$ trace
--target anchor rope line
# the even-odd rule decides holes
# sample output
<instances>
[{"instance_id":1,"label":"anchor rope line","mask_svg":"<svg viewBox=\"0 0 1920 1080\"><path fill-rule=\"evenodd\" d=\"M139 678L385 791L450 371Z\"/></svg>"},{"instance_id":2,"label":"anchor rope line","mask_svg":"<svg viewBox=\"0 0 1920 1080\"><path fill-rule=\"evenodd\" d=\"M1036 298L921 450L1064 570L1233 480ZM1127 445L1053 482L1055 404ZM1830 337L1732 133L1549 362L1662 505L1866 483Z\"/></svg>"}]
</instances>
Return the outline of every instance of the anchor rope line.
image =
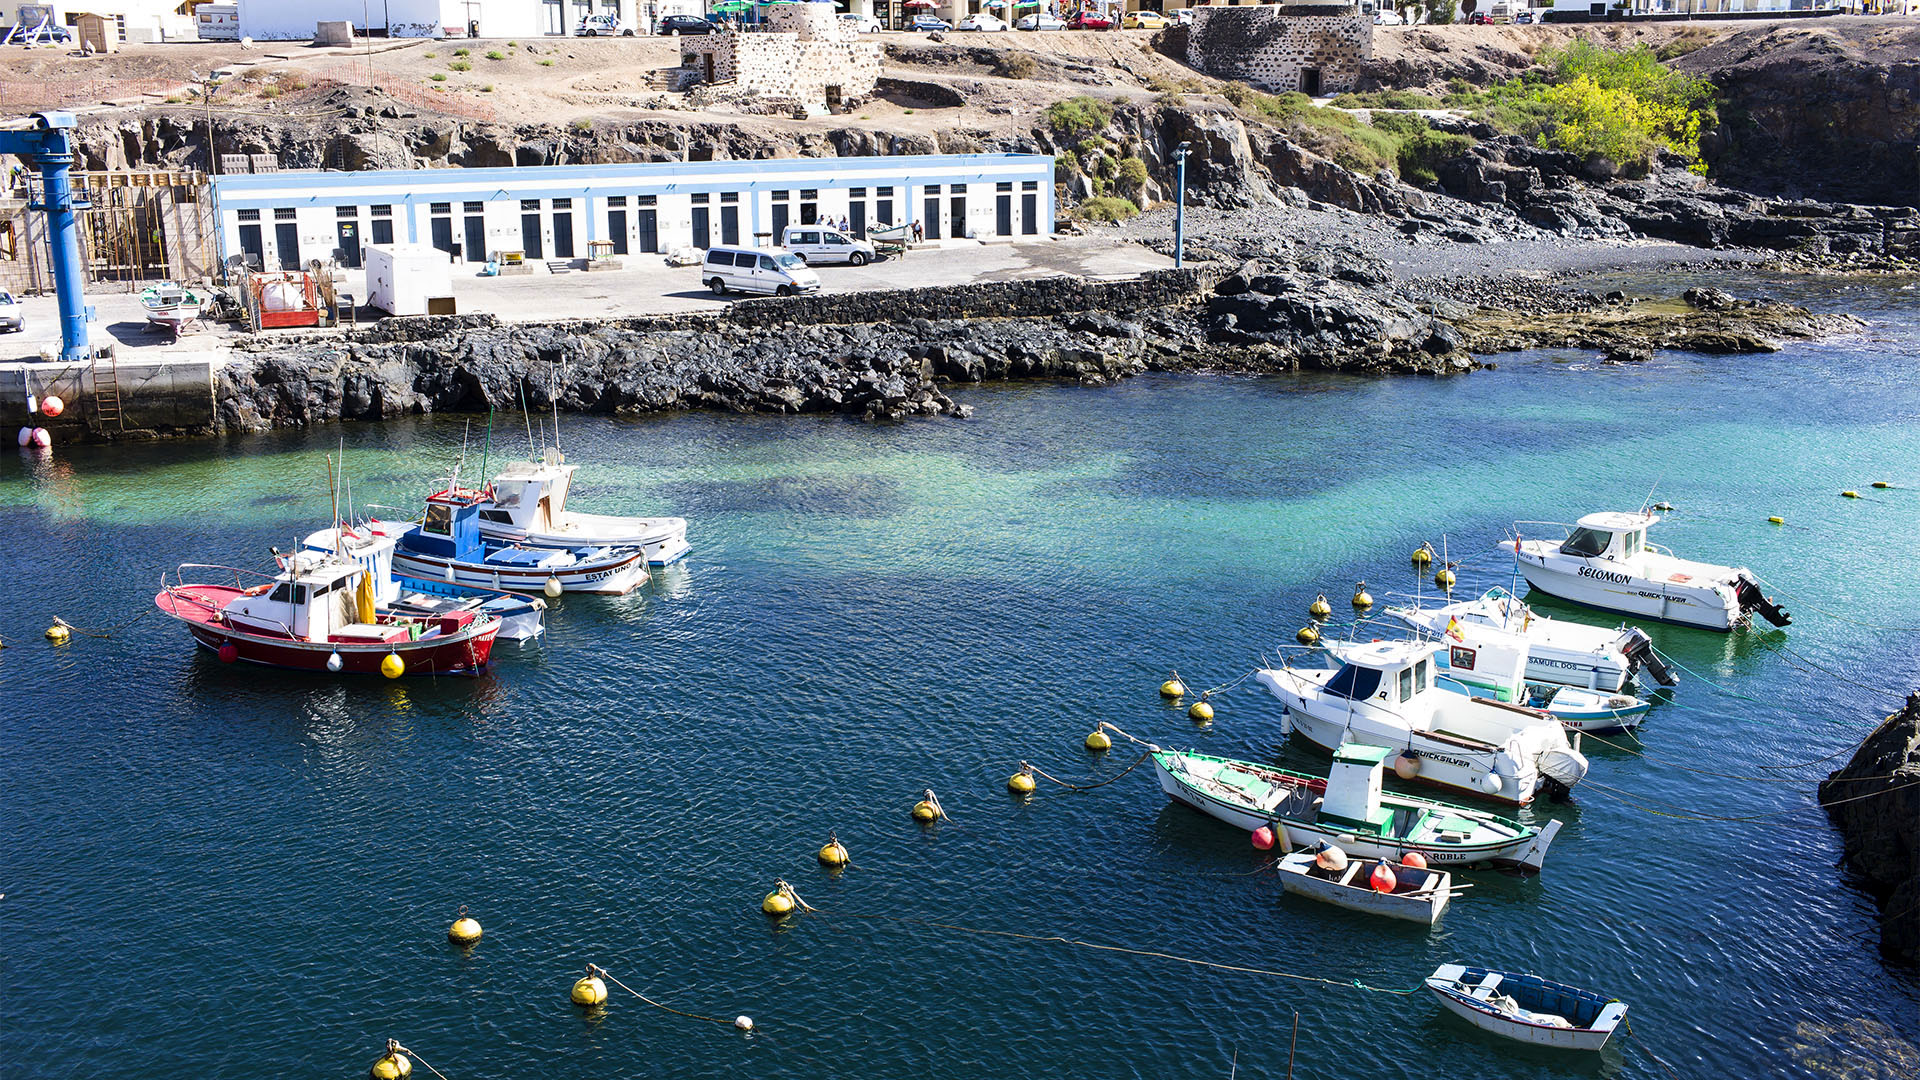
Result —
<instances>
[{"instance_id":1,"label":"anchor rope line","mask_svg":"<svg viewBox=\"0 0 1920 1080\"><path fill-rule=\"evenodd\" d=\"M1593 788L1596 792L1637 810L1664 817L1692 821L1740 823L1775 819L1805 811L1808 807L1794 807L1754 815L1732 816L1698 814L1661 800L1616 788L1588 779L1582 782L1582 788ZM1920 785L1920 779L1865 794L1813 804L1815 808L1824 809L1891 793ZM1633 800L1640 800L1674 808L1680 812L1662 811ZM1887 779L1892 777L1879 777L1875 779Z\"/></svg>"},{"instance_id":2,"label":"anchor rope line","mask_svg":"<svg viewBox=\"0 0 1920 1080\"><path fill-rule=\"evenodd\" d=\"M71 632L84 636L104 640L132 626L153 611L159 610L157 606L148 606L130 619L104 630L90 630L76 625L58 616L53 617L53 624L67 628Z\"/></svg>"},{"instance_id":3,"label":"anchor rope line","mask_svg":"<svg viewBox=\"0 0 1920 1080\"><path fill-rule=\"evenodd\" d=\"M1339 980L1269 969L1184 957L1173 953L1092 942L1049 934L1031 934L966 926L904 917L859 913L835 912L838 917L896 922L983 936L997 937L1041 943L1056 943L1100 951L1173 961L1195 966L1244 974L1250 974L1402 996L1416 994L1420 987L1403 990L1370 986L1358 980Z\"/></svg>"},{"instance_id":4,"label":"anchor rope line","mask_svg":"<svg viewBox=\"0 0 1920 1080\"><path fill-rule=\"evenodd\" d=\"M1811 778L1797 777L1749 776L1696 768L1680 764L1670 759L1640 751L1621 743L1614 742L1596 734L1584 732L1580 734L1583 740L1595 741L1652 762L1683 771L1707 776L1745 781L1802 784L1809 782ZM1889 777L1846 777L1835 779L1850 780L1885 779ZM1776 766L1771 768L1789 768L1789 766Z\"/></svg>"},{"instance_id":5,"label":"anchor rope line","mask_svg":"<svg viewBox=\"0 0 1920 1080\"><path fill-rule=\"evenodd\" d=\"M1766 579L1755 577L1764 586L1774 590L1798 606L1809 608L1830 618L1868 628L1903 632L1920 633L1920 626L1904 626L1874 623L1849 617L1816 604L1799 594L1791 592Z\"/></svg>"},{"instance_id":6,"label":"anchor rope line","mask_svg":"<svg viewBox=\"0 0 1920 1080\"><path fill-rule=\"evenodd\" d=\"M682 1011L655 1001L627 986L601 967L598 972L608 980L642 1001L654 1007L673 1014L693 1019L700 1020L732 1027L733 1022L699 1014Z\"/></svg>"},{"instance_id":7,"label":"anchor rope line","mask_svg":"<svg viewBox=\"0 0 1920 1080\"><path fill-rule=\"evenodd\" d=\"M1145 752L1124 770L1115 775L1097 783L1085 785L1077 785L1056 778L1029 762L1021 763L1029 771L1071 791L1090 791L1115 782L1129 774L1151 756L1152 750Z\"/></svg>"},{"instance_id":8,"label":"anchor rope line","mask_svg":"<svg viewBox=\"0 0 1920 1080\"><path fill-rule=\"evenodd\" d=\"M1702 675L1671 656L1656 648L1648 647L1663 661L1682 671L1711 688L1725 695L1757 704L1768 704L1760 699L1737 692Z\"/></svg>"},{"instance_id":9,"label":"anchor rope line","mask_svg":"<svg viewBox=\"0 0 1920 1080\"><path fill-rule=\"evenodd\" d=\"M1110 722L1102 721L1097 725L1101 729L1110 731L1129 741L1146 748L1149 753L1162 749L1157 745L1140 739L1126 732Z\"/></svg>"},{"instance_id":10,"label":"anchor rope line","mask_svg":"<svg viewBox=\"0 0 1920 1080\"><path fill-rule=\"evenodd\" d=\"M413 1060L418 1062L440 1080L448 1080L443 1074L429 1063L414 1050L404 1046L395 1041L390 1040L390 1052L403 1053Z\"/></svg>"},{"instance_id":11,"label":"anchor rope line","mask_svg":"<svg viewBox=\"0 0 1920 1080\"><path fill-rule=\"evenodd\" d=\"M1236 689L1255 676L1258 669L1252 669L1230 682L1200 691L1199 696L1203 701L1211 696L1224 694Z\"/></svg>"},{"instance_id":12,"label":"anchor rope line","mask_svg":"<svg viewBox=\"0 0 1920 1080\"><path fill-rule=\"evenodd\" d=\"M1640 1040L1632 1028L1630 1022L1623 1015L1622 1022L1627 1034L1637 1046L1673 1080L1679 1080L1673 1069L1654 1053L1644 1040Z\"/></svg>"},{"instance_id":13,"label":"anchor rope line","mask_svg":"<svg viewBox=\"0 0 1920 1080\"><path fill-rule=\"evenodd\" d=\"M1775 642L1764 646L1782 655L1784 662L1808 674L1818 673L1856 687L1880 694L1887 694L1904 699L1905 693L1860 682L1828 667L1782 642Z\"/></svg>"}]
</instances>

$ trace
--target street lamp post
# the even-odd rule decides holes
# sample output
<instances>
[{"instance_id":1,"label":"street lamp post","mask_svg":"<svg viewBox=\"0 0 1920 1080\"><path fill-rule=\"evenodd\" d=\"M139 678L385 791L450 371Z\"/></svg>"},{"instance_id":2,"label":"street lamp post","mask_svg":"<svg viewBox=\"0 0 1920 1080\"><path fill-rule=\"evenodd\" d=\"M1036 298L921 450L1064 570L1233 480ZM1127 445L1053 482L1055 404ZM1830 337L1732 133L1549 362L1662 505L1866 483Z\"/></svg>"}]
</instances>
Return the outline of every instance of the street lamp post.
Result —
<instances>
[{"instance_id":1,"label":"street lamp post","mask_svg":"<svg viewBox=\"0 0 1920 1080\"><path fill-rule=\"evenodd\" d=\"M1186 165L1191 143L1182 141L1175 149L1176 175L1175 267L1180 269L1184 264L1184 209L1186 189L1185 181Z\"/></svg>"}]
</instances>

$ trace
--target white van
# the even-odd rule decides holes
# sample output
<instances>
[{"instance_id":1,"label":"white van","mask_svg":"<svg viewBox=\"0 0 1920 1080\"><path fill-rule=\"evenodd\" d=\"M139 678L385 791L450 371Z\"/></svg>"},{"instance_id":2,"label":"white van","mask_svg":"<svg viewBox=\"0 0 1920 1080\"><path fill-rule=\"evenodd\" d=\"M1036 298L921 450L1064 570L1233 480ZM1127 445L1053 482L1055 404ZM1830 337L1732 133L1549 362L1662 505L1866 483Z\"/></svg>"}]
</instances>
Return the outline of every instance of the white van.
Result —
<instances>
[{"instance_id":1,"label":"white van","mask_svg":"<svg viewBox=\"0 0 1920 1080\"><path fill-rule=\"evenodd\" d=\"M788 225L784 232L781 244L810 265L831 262L845 262L855 266L864 265L875 258L875 248L871 243L856 239L835 228L819 225Z\"/></svg>"},{"instance_id":2,"label":"white van","mask_svg":"<svg viewBox=\"0 0 1920 1080\"><path fill-rule=\"evenodd\" d=\"M786 296L818 291L821 286L818 276L797 256L780 248L752 249L716 247L709 250L701 265L702 280L715 295L724 295L729 291L763 292Z\"/></svg>"}]
</instances>

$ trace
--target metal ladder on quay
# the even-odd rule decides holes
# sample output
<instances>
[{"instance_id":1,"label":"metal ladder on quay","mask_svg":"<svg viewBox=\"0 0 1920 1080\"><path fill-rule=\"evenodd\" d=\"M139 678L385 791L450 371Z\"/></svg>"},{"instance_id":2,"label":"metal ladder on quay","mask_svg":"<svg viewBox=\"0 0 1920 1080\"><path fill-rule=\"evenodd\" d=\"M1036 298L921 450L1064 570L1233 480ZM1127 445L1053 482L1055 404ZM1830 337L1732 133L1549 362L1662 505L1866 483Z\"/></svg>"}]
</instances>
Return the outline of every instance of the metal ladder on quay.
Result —
<instances>
[{"instance_id":1,"label":"metal ladder on quay","mask_svg":"<svg viewBox=\"0 0 1920 1080\"><path fill-rule=\"evenodd\" d=\"M94 420L96 430L104 434L109 430L125 431L122 400L118 383L115 350L109 347L95 351L91 368L93 388Z\"/></svg>"}]
</instances>

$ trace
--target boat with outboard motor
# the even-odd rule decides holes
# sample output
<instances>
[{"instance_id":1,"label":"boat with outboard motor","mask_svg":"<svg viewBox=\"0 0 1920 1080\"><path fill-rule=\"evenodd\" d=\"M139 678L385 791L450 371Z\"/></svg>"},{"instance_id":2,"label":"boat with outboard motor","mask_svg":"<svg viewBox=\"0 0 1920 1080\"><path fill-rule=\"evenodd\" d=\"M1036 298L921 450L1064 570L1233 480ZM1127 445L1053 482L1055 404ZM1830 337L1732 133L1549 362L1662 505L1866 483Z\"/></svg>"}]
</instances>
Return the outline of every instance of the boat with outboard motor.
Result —
<instances>
[{"instance_id":1,"label":"boat with outboard motor","mask_svg":"<svg viewBox=\"0 0 1920 1080\"><path fill-rule=\"evenodd\" d=\"M1516 522L1513 537L1497 545L1514 554L1519 570L1534 589L1587 607L1722 632L1747 625L1755 612L1777 626L1788 626L1792 617L1767 596L1751 570L1680 559L1666 549L1647 542L1646 533L1662 519L1649 511L1589 513L1573 525L1544 522ZM1526 539L1524 532L1544 528L1565 530L1564 539Z\"/></svg>"},{"instance_id":2,"label":"boat with outboard motor","mask_svg":"<svg viewBox=\"0 0 1920 1080\"><path fill-rule=\"evenodd\" d=\"M1562 798L1586 775L1588 765L1559 719L1539 709L1451 692L1438 686L1444 643L1421 640L1387 640L1342 647L1338 669L1265 668L1255 671L1255 679L1284 704L1290 731L1330 752L1351 741L1401 749L1394 768L1400 778L1435 784L1518 805L1528 804L1539 789Z\"/></svg>"},{"instance_id":3,"label":"boat with outboard motor","mask_svg":"<svg viewBox=\"0 0 1920 1080\"><path fill-rule=\"evenodd\" d=\"M358 563L370 573L376 604L397 613L433 617L457 611L471 611L496 615L503 620L498 637L509 640L536 639L544 630L543 620L547 606L543 598L462 585L446 581L396 573L393 567L396 537L375 532L365 525L342 524L338 527L319 530L303 539L304 550L335 554Z\"/></svg>"},{"instance_id":4,"label":"boat with outboard motor","mask_svg":"<svg viewBox=\"0 0 1920 1080\"><path fill-rule=\"evenodd\" d=\"M1629 1006L1603 995L1529 974L1520 974L1461 964L1445 964L1423 982L1449 1010L1487 1032L1530 1044L1561 1049L1600 1050L1624 1020Z\"/></svg>"},{"instance_id":5,"label":"boat with outboard motor","mask_svg":"<svg viewBox=\"0 0 1920 1080\"><path fill-rule=\"evenodd\" d=\"M645 550L647 563L662 567L685 557L691 550L686 538L687 521L678 517L623 517L576 513L565 508L577 465L567 464L559 450L549 447L539 460L514 462L495 477L487 490L491 498L479 508L480 534L491 542L536 547L577 548L583 546L639 546Z\"/></svg>"},{"instance_id":6,"label":"boat with outboard motor","mask_svg":"<svg viewBox=\"0 0 1920 1080\"><path fill-rule=\"evenodd\" d=\"M1327 840L1357 857L1395 861L1414 851L1434 865L1502 864L1537 872L1562 824L1553 820L1541 831L1487 812L1383 791L1383 763L1395 753L1386 747L1351 744L1338 748L1326 779L1252 762L1149 747L1163 791L1172 799L1249 832L1264 828L1272 830L1275 844L1284 849Z\"/></svg>"},{"instance_id":7,"label":"boat with outboard motor","mask_svg":"<svg viewBox=\"0 0 1920 1080\"><path fill-rule=\"evenodd\" d=\"M1440 639L1445 647L1435 654L1438 688L1469 696L1522 705L1548 713L1571 729L1590 734L1618 733L1638 726L1652 707L1652 702L1626 693L1610 693L1527 681L1523 673L1528 670L1528 642L1511 635L1483 634L1476 644L1468 644L1448 634ZM1320 645L1338 660L1358 645L1324 638Z\"/></svg>"},{"instance_id":8,"label":"boat with outboard motor","mask_svg":"<svg viewBox=\"0 0 1920 1080\"><path fill-rule=\"evenodd\" d=\"M1412 629L1434 636L1451 638L1471 647L1484 643L1500 644L1516 637L1524 641L1528 653L1524 675L1530 681L1575 687L1612 694L1618 692L1642 670L1655 682L1668 687L1678 682L1654 649L1647 634L1637 627L1621 626L1612 630L1554 619L1540 614L1506 590L1496 586L1477 598L1430 607L1414 604L1385 606L1381 611Z\"/></svg>"},{"instance_id":9,"label":"boat with outboard motor","mask_svg":"<svg viewBox=\"0 0 1920 1080\"><path fill-rule=\"evenodd\" d=\"M377 606L370 571L352 559L326 552L303 551L280 557L277 575L207 564L182 564L170 584L164 575L155 602L162 612L183 622L196 641L226 660L303 670L388 675L478 675L484 671L503 621L496 615L468 610L422 615ZM187 581L188 572L210 580Z\"/></svg>"},{"instance_id":10,"label":"boat with outboard motor","mask_svg":"<svg viewBox=\"0 0 1920 1080\"><path fill-rule=\"evenodd\" d=\"M646 555L638 545L557 548L489 543L482 539L478 521L482 509L493 501L486 491L462 488L455 481L427 498L424 515L420 522L368 521L364 527L375 535L395 539L394 567L408 576L444 580L460 585L515 592L544 592L551 597L567 591L623 595L648 580Z\"/></svg>"}]
</instances>

